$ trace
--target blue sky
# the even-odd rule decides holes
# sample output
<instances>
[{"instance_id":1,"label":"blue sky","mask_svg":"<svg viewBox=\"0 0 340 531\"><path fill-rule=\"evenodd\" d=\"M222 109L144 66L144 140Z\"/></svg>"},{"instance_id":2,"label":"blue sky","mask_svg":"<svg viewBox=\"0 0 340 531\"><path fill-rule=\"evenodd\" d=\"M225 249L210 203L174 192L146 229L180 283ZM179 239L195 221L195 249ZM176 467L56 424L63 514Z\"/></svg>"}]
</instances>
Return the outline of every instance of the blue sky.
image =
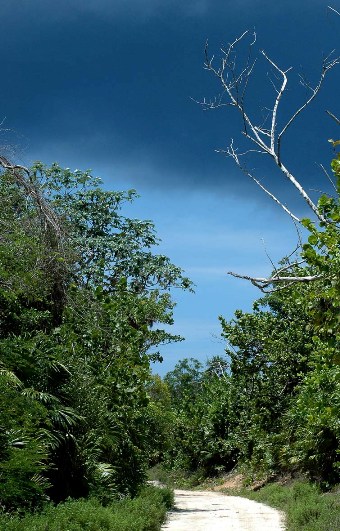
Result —
<instances>
[{"instance_id":1,"label":"blue sky","mask_svg":"<svg viewBox=\"0 0 340 531\"><path fill-rule=\"evenodd\" d=\"M181 357L196 357L204 361L210 356L223 353L224 346L219 337L218 314L231 318L235 309L251 310L252 301L261 294L251 285L226 276L228 270L254 274L268 274L271 268L265 249L274 261L288 253L296 243L295 227L283 213L234 167L232 161L215 152L215 148L224 148L232 137L241 143L241 125L236 114L227 108L205 113L192 99L215 96L220 90L218 83L203 68L205 43L208 38L212 54L247 29L257 31L256 50L264 49L284 69L293 66L289 88L282 105L283 118L305 99L306 91L299 83L298 73L303 73L314 83L318 78L323 57L337 46L340 19L320 0L275 2L263 0L186 0L61 0L54 2L43 0L2 0L2 18L5 26L0 36L1 72L1 117L5 119L6 141L17 146L15 160L28 164L38 159L48 163L55 161L72 168L90 168L112 189L136 188L142 197L126 211L133 216L153 220L162 242L159 250L183 268L196 284L196 295L173 293L176 301L174 332L186 336L185 342L163 348L164 363L155 369L161 373L171 370ZM336 124L325 114L326 108L338 115L337 88L339 84L339 71L334 70L329 76L318 99L292 129L284 147L284 158L307 189L327 188L316 163L328 164L332 155L327 139L337 136ZM267 64L259 59L246 102L254 115L273 102ZM270 165L254 159L257 175L301 215L305 209L295 192Z\"/></svg>"}]
</instances>

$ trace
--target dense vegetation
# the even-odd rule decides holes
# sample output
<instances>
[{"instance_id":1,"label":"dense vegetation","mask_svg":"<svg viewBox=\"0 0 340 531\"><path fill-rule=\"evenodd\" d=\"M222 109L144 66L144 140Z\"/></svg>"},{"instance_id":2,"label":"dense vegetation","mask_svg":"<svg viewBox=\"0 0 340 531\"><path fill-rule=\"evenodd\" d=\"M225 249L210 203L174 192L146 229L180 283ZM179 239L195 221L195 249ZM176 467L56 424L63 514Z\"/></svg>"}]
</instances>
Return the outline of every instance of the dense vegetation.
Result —
<instances>
[{"instance_id":1,"label":"dense vegetation","mask_svg":"<svg viewBox=\"0 0 340 531\"><path fill-rule=\"evenodd\" d=\"M312 484L305 481L299 480L290 484L286 485L273 484L267 485L257 492L241 491L242 495L260 502L268 504L279 509L283 510L286 516L286 525L287 531L336 531L340 525L340 516L339 495L338 491L326 493L322 493L316 484Z\"/></svg>"},{"instance_id":2,"label":"dense vegetation","mask_svg":"<svg viewBox=\"0 0 340 531\"><path fill-rule=\"evenodd\" d=\"M53 531L81 531L85 529L91 531L158 531L165 517L166 511L172 506L173 498L172 490L148 487L143 489L136 498L112 501L104 507L97 498L92 497L88 500L68 500L55 507L51 504L46 504L42 512L35 514L27 514L22 517L15 515L0 515L0 531Z\"/></svg>"},{"instance_id":3,"label":"dense vegetation","mask_svg":"<svg viewBox=\"0 0 340 531\"><path fill-rule=\"evenodd\" d=\"M146 470L158 452L154 434L158 428L157 408L152 405L149 392L153 379L150 373L150 361L159 358L157 347L161 343L180 340L156 325L171 324L173 303L169 292L172 287L190 289L190 283L167 257L152 253L157 240L152 222L127 218L121 212L122 206L136 197L135 191L115 192L104 190L99 179L93 178L89 172L71 171L55 164L50 168L37 164L27 172L17 167L2 172L0 182L0 502L2 511L13 513L41 507L47 501L60 502L70 498L94 497L107 505L118 499L136 495L145 481ZM60 515L81 511L83 507L70 504L59 509Z\"/></svg>"},{"instance_id":4,"label":"dense vegetation","mask_svg":"<svg viewBox=\"0 0 340 531\"><path fill-rule=\"evenodd\" d=\"M307 240L301 251L302 263L289 270L292 277L314 277L314 282L286 282L283 289L275 289L255 302L252 314L235 311L235 317L229 322L221 317L222 335L226 342L226 358L212 358L205 367L194 359L181 361L164 379L165 393L170 391L172 417L169 426L171 437L164 455L165 466L175 470L199 471L199 477L224 471L230 471L237 465L246 469L249 478L303 473L326 489L339 482L340 394L339 324L340 308L340 233L339 228L340 156L331 162L338 192L336 198L322 195L317 206L325 220L316 224L307 219L302 221L307 231ZM284 259L281 268L288 262Z\"/></svg>"},{"instance_id":5,"label":"dense vegetation","mask_svg":"<svg viewBox=\"0 0 340 531\"><path fill-rule=\"evenodd\" d=\"M152 253L157 241L152 223L124 217L121 206L135 198L135 192L108 192L89 173L36 164L27 174L19 168L2 171L0 185L1 232L0 245L0 496L2 513L0 529L52 528L55 519L67 529L81 529L84 521L94 529L149 529L158 528L170 501L169 492L141 491L148 467L161 462L168 470L193 472L200 478L243 467L249 478L304 474L326 490L339 482L340 392L339 328L340 290L339 263L340 155L331 162L337 189L337 197L322 196L317 206L324 220L316 223L303 219L308 238L301 251L302 262L288 269L293 277L313 277L313 282L290 282L255 301L252 314L238 310L231 321L220 318L227 356L213 358L204 366L195 359L181 361L164 379L150 374L150 361L160 358L156 348L162 343L181 339L156 326L172 322L171 288L191 289L190 281L166 257ZM33 517L26 511L42 509ZM122 512L130 518L123 522ZM60 503L56 508L47 502Z\"/></svg>"}]
</instances>

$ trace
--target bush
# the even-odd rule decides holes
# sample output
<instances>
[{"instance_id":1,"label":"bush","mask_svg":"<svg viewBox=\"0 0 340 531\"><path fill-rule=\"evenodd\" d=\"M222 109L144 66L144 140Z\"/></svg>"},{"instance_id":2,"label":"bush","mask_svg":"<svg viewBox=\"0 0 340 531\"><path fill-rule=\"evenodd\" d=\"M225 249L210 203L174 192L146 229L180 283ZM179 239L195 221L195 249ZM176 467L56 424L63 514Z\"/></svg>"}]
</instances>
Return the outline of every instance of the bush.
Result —
<instances>
[{"instance_id":1,"label":"bush","mask_svg":"<svg viewBox=\"0 0 340 531\"><path fill-rule=\"evenodd\" d=\"M136 498L113 502L105 508L95 497L88 500L69 500L56 506L49 503L41 513L29 514L23 517L2 515L0 519L0 531L7 531L101 531L158 531L165 518L166 512L173 504L173 493L168 488L160 489L153 487L145 487Z\"/></svg>"},{"instance_id":2,"label":"bush","mask_svg":"<svg viewBox=\"0 0 340 531\"><path fill-rule=\"evenodd\" d=\"M326 493L322 493L316 485L303 481L297 481L290 486L273 485L268 485L257 492L242 494L257 501L263 502L280 509L286 513L287 521L287 531L337 531L340 527L340 504L337 496L334 492Z\"/></svg>"}]
</instances>

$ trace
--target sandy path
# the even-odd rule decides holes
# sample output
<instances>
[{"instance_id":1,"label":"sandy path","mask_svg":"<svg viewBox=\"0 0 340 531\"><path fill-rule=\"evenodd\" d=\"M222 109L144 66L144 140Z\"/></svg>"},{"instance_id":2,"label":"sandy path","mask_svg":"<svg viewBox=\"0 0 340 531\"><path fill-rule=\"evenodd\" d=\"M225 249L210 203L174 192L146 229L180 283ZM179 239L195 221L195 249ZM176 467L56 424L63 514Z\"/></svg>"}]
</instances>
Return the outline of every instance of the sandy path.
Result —
<instances>
[{"instance_id":1,"label":"sandy path","mask_svg":"<svg viewBox=\"0 0 340 531\"><path fill-rule=\"evenodd\" d=\"M282 513L265 505L244 498L233 496L229 496L214 492L204 491L197 491L175 490L175 509L169 513L167 522L163 525L162 530L181 531L225 531L229 530L250 531L277 531L285 529L283 522L284 520Z\"/></svg>"}]
</instances>

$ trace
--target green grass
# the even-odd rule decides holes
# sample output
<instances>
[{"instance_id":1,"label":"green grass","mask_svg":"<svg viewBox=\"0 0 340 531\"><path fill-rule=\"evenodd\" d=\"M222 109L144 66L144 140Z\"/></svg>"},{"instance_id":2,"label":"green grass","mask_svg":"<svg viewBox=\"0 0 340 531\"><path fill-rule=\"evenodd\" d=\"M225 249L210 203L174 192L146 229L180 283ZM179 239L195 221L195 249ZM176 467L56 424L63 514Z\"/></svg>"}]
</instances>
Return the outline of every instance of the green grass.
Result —
<instances>
[{"instance_id":1,"label":"green grass","mask_svg":"<svg viewBox=\"0 0 340 531\"><path fill-rule=\"evenodd\" d=\"M158 531L165 518L166 512L173 504L173 493L168 489L162 489L146 486L138 497L115 502L105 507L95 498L84 500L69 500L56 506L50 504L45 507L42 512L34 514L28 514L23 517L2 515L0 519L0 531L100 531L104 530L113 531Z\"/></svg>"},{"instance_id":2,"label":"green grass","mask_svg":"<svg viewBox=\"0 0 340 531\"><path fill-rule=\"evenodd\" d=\"M317 486L306 481L297 481L288 486L283 486L275 484L268 485L256 492L242 491L242 495L257 501L262 502L285 511L286 519L287 531L338 531L340 528L340 507L339 492L335 491L323 494Z\"/></svg>"}]
</instances>

